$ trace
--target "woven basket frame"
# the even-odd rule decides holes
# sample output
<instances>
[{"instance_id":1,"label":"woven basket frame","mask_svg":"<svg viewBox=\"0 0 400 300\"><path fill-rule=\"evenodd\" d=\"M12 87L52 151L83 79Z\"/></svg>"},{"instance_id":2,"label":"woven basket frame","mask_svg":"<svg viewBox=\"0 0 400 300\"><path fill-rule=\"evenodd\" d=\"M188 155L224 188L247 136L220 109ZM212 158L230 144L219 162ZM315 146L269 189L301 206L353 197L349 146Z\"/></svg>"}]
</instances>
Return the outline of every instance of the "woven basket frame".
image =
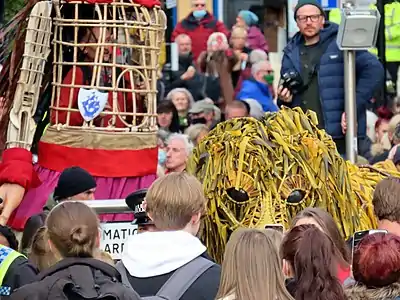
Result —
<instances>
[{"instance_id":1,"label":"woven basket frame","mask_svg":"<svg viewBox=\"0 0 400 300\"><path fill-rule=\"evenodd\" d=\"M51 125L59 128L65 128L102 131L138 131L153 132L157 131L156 110L157 76L159 67L158 60L166 26L166 16L159 6L149 9L130 1L117 0L110 4L84 4L80 1L65 3L55 2L56 16L53 20L54 26L53 51L53 93L51 103L51 109L56 121ZM96 125L94 121L84 122L78 126L70 123L71 113L79 113L79 109L73 103L73 95L72 90L81 88L96 90L109 93L108 99L109 109L102 112L99 117L108 117L108 123L101 126ZM93 29L97 27L100 33L97 42L78 42L78 31L80 27ZM78 84L75 77L77 68L86 68L91 70L92 75L89 83ZM81 61L77 53L89 47L95 51L94 61ZM92 19L79 19L80 10L85 9L84 5L93 7L96 18ZM68 107L60 104L61 88L70 88ZM72 83L63 84L66 69L72 69ZM73 40L63 40L63 30L73 30ZM65 17L63 13L63 5L69 5L74 16ZM63 53L67 47L73 54L73 59L65 62ZM101 81L106 70L111 82L106 86ZM108 62L103 60L106 47L110 50L111 58ZM58 113L67 114L65 122L59 120ZM143 104L145 110L139 111L137 105L140 100ZM124 108L118 102L118 98L121 94L124 100ZM114 126L118 119L124 126Z\"/></svg>"}]
</instances>

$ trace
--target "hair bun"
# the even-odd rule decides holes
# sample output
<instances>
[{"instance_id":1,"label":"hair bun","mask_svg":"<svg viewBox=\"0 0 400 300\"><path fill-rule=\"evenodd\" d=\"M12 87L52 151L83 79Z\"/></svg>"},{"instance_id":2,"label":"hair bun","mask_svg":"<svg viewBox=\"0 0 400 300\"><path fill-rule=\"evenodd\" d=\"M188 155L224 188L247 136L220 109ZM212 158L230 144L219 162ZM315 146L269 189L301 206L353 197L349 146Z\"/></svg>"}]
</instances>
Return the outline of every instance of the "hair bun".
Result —
<instances>
[{"instance_id":1,"label":"hair bun","mask_svg":"<svg viewBox=\"0 0 400 300\"><path fill-rule=\"evenodd\" d=\"M89 242L90 240L90 236L88 230L88 226L84 225L80 226L76 226L72 228L70 236L71 242L75 244L82 245L83 245Z\"/></svg>"}]
</instances>

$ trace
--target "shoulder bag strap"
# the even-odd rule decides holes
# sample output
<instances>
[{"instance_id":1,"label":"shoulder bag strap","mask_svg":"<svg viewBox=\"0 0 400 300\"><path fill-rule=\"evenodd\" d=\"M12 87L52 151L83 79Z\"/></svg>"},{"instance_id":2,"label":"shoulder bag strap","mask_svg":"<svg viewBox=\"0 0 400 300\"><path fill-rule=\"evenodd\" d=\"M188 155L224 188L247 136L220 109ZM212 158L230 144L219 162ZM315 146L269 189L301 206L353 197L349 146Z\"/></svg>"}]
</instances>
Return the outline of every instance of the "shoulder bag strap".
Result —
<instances>
[{"instance_id":1,"label":"shoulder bag strap","mask_svg":"<svg viewBox=\"0 0 400 300\"><path fill-rule=\"evenodd\" d=\"M130 283L127 275L127 271L122 262L120 261L116 263L115 267L119 272L121 275L122 283L126 286L133 290L133 288Z\"/></svg>"},{"instance_id":2,"label":"shoulder bag strap","mask_svg":"<svg viewBox=\"0 0 400 300\"><path fill-rule=\"evenodd\" d=\"M198 257L196 258L180 268L176 270L158 292L156 296L157 296L163 299L172 300L179 300L183 295L198 278L207 270L212 267L215 263L202 257Z\"/></svg>"}]
</instances>

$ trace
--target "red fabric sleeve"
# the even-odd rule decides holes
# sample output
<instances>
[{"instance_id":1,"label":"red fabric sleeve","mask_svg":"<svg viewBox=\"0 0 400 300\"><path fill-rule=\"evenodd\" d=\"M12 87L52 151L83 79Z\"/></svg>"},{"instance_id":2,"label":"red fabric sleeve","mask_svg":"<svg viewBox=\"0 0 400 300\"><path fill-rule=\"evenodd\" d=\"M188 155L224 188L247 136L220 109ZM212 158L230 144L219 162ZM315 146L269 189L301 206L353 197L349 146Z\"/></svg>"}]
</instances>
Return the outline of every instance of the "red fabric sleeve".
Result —
<instances>
[{"instance_id":1,"label":"red fabric sleeve","mask_svg":"<svg viewBox=\"0 0 400 300\"><path fill-rule=\"evenodd\" d=\"M219 21L217 21L216 28L217 28L217 32L218 32L225 34L228 38L230 34L230 32L226 27L223 22Z\"/></svg>"},{"instance_id":2,"label":"red fabric sleeve","mask_svg":"<svg viewBox=\"0 0 400 300\"><path fill-rule=\"evenodd\" d=\"M69 100L71 89L73 94L72 99L72 103L71 108L78 108L78 98L79 88L62 87L60 91L60 96L59 103L55 102L55 106L61 107L63 108L67 108L69 104ZM51 114L51 124L55 124L56 120L57 120L56 116L58 116L58 122L64 124L66 123L67 119L67 111L61 111L53 110ZM74 126L79 126L83 124L83 118L79 112L70 113L70 121L69 125ZM83 73L81 69L77 67L76 70L75 85L83 85ZM73 67L71 69L67 74L62 83L65 84L72 84Z\"/></svg>"},{"instance_id":3,"label":"red fabric sleeve","mask_svg":"<svg viewBox=\"0 0 400 300\"><path fill-rule=\"evenodd\" d=\"M159 0L133 0L133 2L134 2L141 5L146 7L149 8L153 8L155 6L161 6L161 4Z\"/></svg>"},{"instance_id":4,"label":"red fabric sleeve","mask_svg":"<svg viewBox=\"0 0 400 300\"><path fill-rule=\"evenodd\" d=\"M0 184L6 183L10 183L17 184L25 188L26 190L30 188L35 188L39 186L41 182L33 167L32 158L32 153L26 149L20 148L12 148L4 151L3 154L3 160L0 166Z\"/></svg>"}]
</instances>

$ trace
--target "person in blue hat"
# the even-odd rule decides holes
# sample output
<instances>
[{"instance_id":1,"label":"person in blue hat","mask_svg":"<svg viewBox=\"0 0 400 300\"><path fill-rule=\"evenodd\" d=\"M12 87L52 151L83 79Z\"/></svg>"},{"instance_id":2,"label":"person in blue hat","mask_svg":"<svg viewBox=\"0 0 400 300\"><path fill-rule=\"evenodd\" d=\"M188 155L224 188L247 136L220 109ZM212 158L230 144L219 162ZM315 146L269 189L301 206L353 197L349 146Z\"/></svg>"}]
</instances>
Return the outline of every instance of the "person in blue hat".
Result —
<instances>
[{"instance_id":1,"label":"person in blue hat","mask_svg":"<svg viewBox=\"0 0 400 300\"><path fill-rule=\"evenodd\" d=\"M247 29L247 44L246 46L252 50L259 49L266 51L268 54L269 48L267 42L263 34L258 26L259 20L258 16L252 12L248 10L243 10L239 12L239 13L236 19L236 26L243 27Z\"/></svg>"}]
</instances>

